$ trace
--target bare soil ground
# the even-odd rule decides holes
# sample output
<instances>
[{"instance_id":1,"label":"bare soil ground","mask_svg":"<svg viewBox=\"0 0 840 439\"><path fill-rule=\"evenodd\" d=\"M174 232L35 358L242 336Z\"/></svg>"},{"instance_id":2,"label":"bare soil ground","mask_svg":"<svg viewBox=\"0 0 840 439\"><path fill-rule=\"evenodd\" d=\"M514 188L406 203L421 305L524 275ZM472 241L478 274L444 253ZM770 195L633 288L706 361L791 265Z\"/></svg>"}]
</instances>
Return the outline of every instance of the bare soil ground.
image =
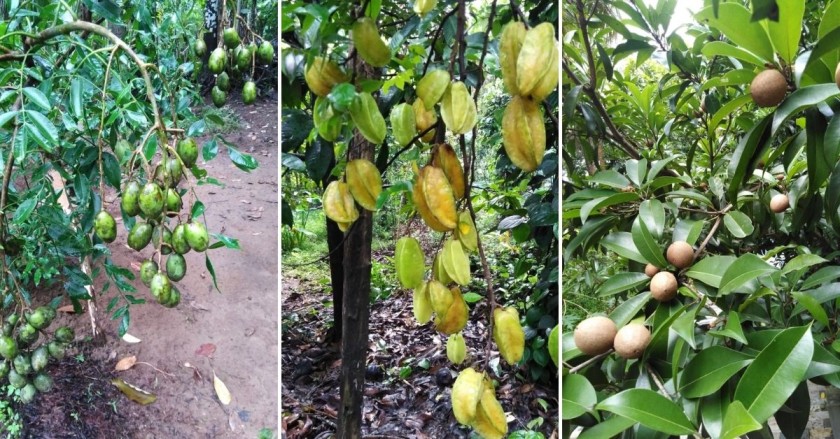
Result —
<instances>
[{"instance_id":1,"label":"bare soil ground","mask_svg":"<svg viewBox=\"0 0 840 439\"><path fill-rule=\"evenodd\" d=\"M431 323L419 326L413 317L411 292L401 291L388 299L376 302L371 309L369 344L363 417L363 436L370 438L469 438L470 430L458 424L452 413L450 399L451 386L460 369L484 364L482 359L488 330L484 323L487 310L485 305L474 306L470 312L470 320L463 332L469 351L468 358L461 366L454 366L448 360L445 352L446 336L436 332ZM282 398L281 430L287 439L306 438L324 439L334 436L340 402L339 390L341 362L338 345L324 345L321 341L333 320L332 296L316 279L293 278L284 273L281 284L282 310L281 394ZM503 374L491 376L498 381L497 396L508 414L509 432L525 428L528 422L541 417L545 423L535 428L547 438L557 438L558 400L557 387L530 383L522 380L502 361ZM374 254L375 258L386 264L384 256ZM491 354L498 358L498 351Z\"/></svg>"},{"instance_id":2,"label":"bare soil ground","mask_svg":"<svg viewBox=\"0 0 840 439\"><path fill-rule=\"evenodd\" d=\"M233 166L222 144L219 156L204 166L210 174L226 186L197 186L199 197L207 207L206 222L209 231L222 233L238 239L242 250L220 249L209 251L221 293L216 291L202 255L192 252L185 255L188 265L187 276L177 284L183 296L180 305L172 310L156 304L138 277L134 283L139 295L150 303L132 307L129 333L143 341L133 345L117 338L117 324L104 311L115 287L97 301L99 321L107 337L104 345L81 341L91 333L89 315L62 315L54 326L68 324L75 328L78 341L65 359L50 366L57 388L22 410L27 438L257 438L261 428L278 429L278 331L277 274L278 270L277 147L278 118L276 97L245 107L238 103L228 104L242 117L241 129L223 137L258 160L259 168L247 174ZM120 223L117 241L110 245L115 263L137 270L142 260L152 254L151 248L138 253L125 246L125 230ZM157 402L144 406L130 401L109 383L114 376L157 395ZM230 405L220 404L213 386L214 371L234 396ZM137 365L123 372L113 371L118 359L136 355ZM119 206L116 202L107 207L119 219ZM96 282L101 288L104 275Z\"/></svg>"}]
</instances>

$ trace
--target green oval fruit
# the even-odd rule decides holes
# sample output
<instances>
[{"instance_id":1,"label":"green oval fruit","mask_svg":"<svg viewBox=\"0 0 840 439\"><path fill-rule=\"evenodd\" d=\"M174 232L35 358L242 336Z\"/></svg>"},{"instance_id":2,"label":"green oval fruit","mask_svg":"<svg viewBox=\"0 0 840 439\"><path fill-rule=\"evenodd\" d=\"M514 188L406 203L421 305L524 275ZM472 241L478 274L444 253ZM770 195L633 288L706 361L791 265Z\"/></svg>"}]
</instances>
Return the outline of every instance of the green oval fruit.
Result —
<instances>
[{"instance_id":1,"label":"green oval fruit","mask_svg":"<svg viewBox=\"0 0 840 439\"><path fill-rule=\"evenodd\" d=\"M184 165L188 168L192 168L196 163L198 156L198 150L197 143L192 137L187 137L177 142L176 151Z\"/></svg>"},{"instance_id":2,"label":"green oval fruit","mask_svg":"<svg viewBox=\"0 0 840 439\"><path fill-rule=\"evenodd\" d=\"M196 40L193 46L193 48L195 55L199 57L203 57L206 54L207 50L207 46L206 44L201 37L200 38Z\"/></svg>"},{"instance_id":3,"label":"green oval fruit","mask_svg":"<svg viewBox=\"0 0 840 439\"><path fill-rule=\"evenodd\" d=\"M127 243L131 249L140 251L148 245L151 240L153 229L151 225L147 223L143 223L137 222L128 233Z\"/></svg>"},{"instance_id":4,"label":"green oval fruit","mask_svg":"<svg viewBox=\"0 0 840 439\"><path fill-rule=\"evenodd\" d=\"M6 322L4 322L2 326L2 335L5 336L11 336L13 332L14 328L14 326Z\"/></svg>"},{"instance_id":5,"label":"green oval fruit","mask_svg":"<svg viewBox=\"0 0 840 439\"><path fill-rule=\"evenodd\" d=\"M171 297L171 288L172 286L170 280L162 272L158 272L153 277L150 284L150 290L153 297L160 303L168 301Z\"/></svg>"},{"instance_id":6,"label":"green oval fruit","mask_svg":"<svg viewBox=\"0 0 840 439\"><path fill-rule=\"evenodd\" d=\"M66 348L65 344L55 340L49 342L47 346L48 352L51 357L59 360L64 358L66 352Z\"/></svg>"},{"instance_id":7,"label":"green oval fruit","mask_svg":"<svg viewBox=\"0 0 840 439\"><path fill-rule=\"evenodd\" d=\"M61 327L56 330L55 335L55 339L63 343L68 343L72 342L75 336L73 329L66 327Z\"/></svg>"},{"instance_id":8,"label":"green oval fruit","mask_svg":"<svg viewBox=\"0 0 840 439\"><path fill-rule=\"evenodd\" d=\"M355 48L364 61L375 67L381 67L387 64L391 58L391 53L390 49L381 38L375 22L370 17L360 17L354 24L351 31L351 36Z\"/></svg>"},{"instance_id":9,"label":"green oval fruit","mask_svg":"<svg viewBox=\"0 0 840 439\"><path fill-rule=\"evenodd\" d=\"M39 308L32 312L27 314L26 317L27 322L35 328L37 329L41 329L49 325L50 322L47 320L47 316L42 309Z\"/></svg>"},{"instance_id":10,"label":"green oval fruit","mask_svg":"<svg viewBox=\"0 0 840 439\"><path fill-rule=\"evenodd\" d=\"M160 163L155 170L154 177L157 182L163 187L176 187L183 177L183 171L180 163L175 157L169 157Z\"/></svg>"},{"instance_id":11,"label":"green oval fruit","mask_svg":"<svg viewBox=\"0 0 840 439\"><path fill-rule=\"evenodd\" d=\"M49 358L49 353L47 347L44 345L42 345L32 352L31 359L30 359L33 371L37 373L44 369L47 365Z\"/></svg>"},{"instance_id":12,"label":"green oval fruit","mask_svg":"<svg viewBox=\"0 0 840 439\"><path fill-rule=\"evenodd\" d=\"M225 47L230 48L228 49L233 49L240 45L240 39L239 35L236 30L237 29L232 28L228 28L223 31L223 39Z\"/></svg>"},{"instance_id":13,"label":"green oval fruit","mask_svg":"<svg viewBox=\"0 0 840 439\"><path fill-rule=\"evenodd\" d=\"M18 326L17 338L19 343L22 347L28 346L35 342L39 337L40 334L37 328L28 323Z\"/></svg>"},{"instance_id":14,"label":"green oval fruit","mask_svg":"<svg viewBox=\"0 0 840 439\"><path fill-rule=\"evenodd\" d=\"M140 275L142 283L146 286L150 288L152 278L157 274L159 270L157 263L150 259L144 261L141 263L140 270Z\"/></svg>"},{"instance_id":15,"label":"green oval fruit","mask_svg":"<svg viewBox=\"0 0 840 439\"><path fill-rule=\"evenodd\" d=\"M202 252L206 250L209 244L209 236L205 226L201 222L193 221L186 225L184 233L186 240L190 247L198 252Z\"/></svg>"},{"instance_id":16,"label":"green oval fruit","mask_svg":"<svg viewBox=\"0 0 840 439\"><path fill-rule=\"evenodd\" d=\"M253 81L249 81L244 84L242 91L242 95L243 103L247 105L254 104L256 97L256 86Z\"/></svg>"},{"instance_id":17,"label":"green oval fruit","mask_svg":"<svg viewBox=\"0 0 840 439\"><path fill-rule=\"evenodd\" d=\"M37 374L33 381L34 387L40 392L45 393L51 390L53 385L53 381L49 375L43 374Z\"/></svg>"},{"instance_id":18,"label":"green oval fruit","mask_svg":"<svg viewBox=\"0 0 840 439\"><path fill-rule=\"evenodd\" d=\"M273 62L274 56L275 51L273 45L268 41L264 40L259 47L257 51L257 56L259 61L263 64L270 64Z\"/></svg>"},{"instance_id":19,"label":"green oval fruit","mask_svg":"<svg viewBox=\"0 0 840 439\"><path fill-rule=\"evenodd\" d=\"M13 369L9 373L9 382L13 387L17 389L21 389L28 384L25 377L18 373Z\"/></svg>"},{"instance_id":20,"label":"green oval fruit","mask_svg":"<svg viewBox=\"0 0 840 439\"><path fill-rule=\"evenodd\" d=\"M19 322L20 316L17 314L12 313L14 314L10 314L6 319L6 322L13 326L17 324Z\"/></svg>"},{"instance_id":21,"label":"green oval fruit","mask_svg":"<svg viewBox=\"0 0 840 439\"><path fill-rule=\"evenodd\" d=\"M4 361L0 361L0 380L2 380L6 377L7 377L11 369L12 369L9 361L3 360Z\"/></svg>"},{"instance_id":22,"label":"green oval fruit","mask_svg":"<svg viewBox=\"0 0 840 439\"><path fill-rule=\"evenodd\" d=\"M29 357L25 354L20 354L14 358L13 365L15 371L19 374L23 376L31 374L33 372L33 368Z\"/></svg>"},{"instance_id":23,"label":"green oval fruit","mask_svg":"<svg viewBox=\"0 0 840 439\"><path fill-rule=\"evenodd\" d=\"M130 158L132 153L133 149L129 142L124 139L120 139L114 146L114 151L119 163L124 166Z\"/></svg>"},{"instance_id":24,"label":"green oval fruit","mask_svg":"<svg viewBox=\"0 0 840 439\"><path fill-rule=\"evenodd\" d=\"M179 281L184 278L187 268L186 262L184 257L179 254L175 253L168 256L166 263L166 271L169 278L173 281Z\"/></svg>"},{"instance_id":25,"label":"green oval fruit","mask_svg":"<svg viewBox=\"0 0 840 439\"><path fill-rule=\"evenodd\" d=\"M213 104L218 108L224 106L226 102L227 96L226 92L214 86L211 92L211 96Z\"/></svg>"},{"instance_id":26,"label":"green oval fruit","mask_svg":"<svg viewBox=\"0 0 840 439\"><path fill-rule=\"evenodd\" d=\"M154 228L151 241L154 246L159 246L159 249L163 255L167 255L171 253L171 239L172 233L165 225L160 225Z\"/></svg>"},{"instance_id":27,"label":"green oval fruit","mask_svg":"<svg viewBox=\"0 0 840 439\"><path fill-rule=\"evenodd\" d=\"M116 223L112 215L106 211L102 210L96 215L94 223L94 229L96 236L100 238L103 242L110 243L114 241L117 234Z\"/></svg>"},{"instance_id":28,"label":"green oval fruit","mask_svg":"<svg viewBox=\"0 0 840 439\"><path fill-rule=\"evenodd\" d=\"M185 254L189 252L191 248L187 240L185 235L186 227L184 224L180 224L175 227L172 236L172 246L174 251L179 254Z\"/></svg>"},{"instance_id":29,"label":"green oval fruit","mask_svg":"<svg viewBox=\"0 0 840 439\"><path fill-rule=\"evenodd\" d=\"M21 389L19 397L21 402L25 404L28 404L34 401L34 400L37 395L37 390L35 386L31 384L27 384Z\"/></svg>"},{"instance_id":30,"label":"green oval fruit","mask_svg":"<svg viewBox=\"0 0 840 439\"><path fill-rule=\"evenodd\" d=\"M141 192L141 188L138 182L132 180L132 181L127 182L123 189L121 197L121 207L123 212L127 215L132 217L136 215L140 212L139 201L139 197Z\"/></svg>"},{"instance_id":31,"label":"green oval fruit","mask_svg":"<svg viewBox=\"0 0 840 439\"><path fill-rule=\"evenodd\" d=\"M170 216L176 216L180 211L182 207L182 200L179 194L173 188L169 188L166 193L166 200L165 200L167 215Z\"/></svg>"},{"instance_id":32,"label":"green oval fruit","mask_svg":"<svg viewBox=\"0 0 840 439\"><path fill-rule=\"evenodd\" d=\"M208 61L208 67L211 72L215 74L220 74L225 70L227 59L225 51L223 48L216 48L211 54Z\"/></svg>"},{"instance_id":33,"label":"green oval fruit","mask_svg":"<svg viewBox=\"0 0 840 439\"><path fill-rule=\"evenodd\" d=\"M39 309L37 310L41 310L44 315L46 319L46 326L44 327L49 326L49 325L54 319L56 316L56 310L50 306L42 306L37 308Z\"/></svg>"},{"instance_id":34,"label":"green oval fruit","mask_svg":"<svg viewBox=\"0 0 840 439\"><path fill-rule=\"evenodd\" d=\"M217 76L215 82L215 86L221 90L226 92L229 91L230 85L230 80L228 74L225 72L223 72Z\"/></svg>"},{"instance_id":35,"label":"green oval fruit","mask_svg":"<svg viewBox=\"0 0 840 439\"><path fill-rule=\"evenodd\" d=\"M250 71L251 63L252 65L253 53L246 48L245 48L236 53L236 63L238 68L243 71Z\"/></svg>"},{"instance_id":36,"label":"green oval fruit","mask_svg":"<svg viewBox=\"0 0 840 439\"><path fill-rule=\"evenodd\" d=\"M11 360L18 355L18 345L15 339L10 336L5 335L0 338L0 355L7 360Z\"/></svg>"},{"instance_id":37,"label":"green oval fruit","mask_svg":"<svg viewBox=\"0 0 840 439\"><path fill-rule=\"evenodd\" d=\"M170 300L166 302L162 303L162 305L168 308L173 308L177 306L180 302L181 298L181 293L174 284L172 287Z\"/></svg>"},{"instance_id":38,"label":"green oval fruit","mask_svg":"<svg viewBox=\"0 0 840 439\"><path fill-rule=\"evenodd\" d=\"M159 185L153 182L149 182L144 185L139 197L138 202L140 209L147 217L153 219L159 217L164 208L164 195Z\"/></svg>"}]
</instances>

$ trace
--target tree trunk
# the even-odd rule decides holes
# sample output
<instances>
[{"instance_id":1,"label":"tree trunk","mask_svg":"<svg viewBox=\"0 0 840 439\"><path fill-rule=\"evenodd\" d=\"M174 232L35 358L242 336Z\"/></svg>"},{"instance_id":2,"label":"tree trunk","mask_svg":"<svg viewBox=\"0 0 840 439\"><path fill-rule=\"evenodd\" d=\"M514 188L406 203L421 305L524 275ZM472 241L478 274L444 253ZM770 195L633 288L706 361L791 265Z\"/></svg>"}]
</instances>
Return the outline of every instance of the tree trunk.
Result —
<instances>
[{"instance_id":1,"label":"tree trunk","mask_svg":"<svg viewBox=\"0 0 840 439\"><path fill-rule=\"evenodd\" d=\"M340 341L342 337L343 292L344 274L344 233L340 230L335 222L325 217L327 232L330 271L333 302L333 312L334 314L333 325L327 332L325 336L324 341L328 343L332 343ZM329 175L321 181L324 188L331 182L337 180L335 176ZM328 168L332 169L335 165L335 160L333 160Z\"/></svg>"}]
</instances>

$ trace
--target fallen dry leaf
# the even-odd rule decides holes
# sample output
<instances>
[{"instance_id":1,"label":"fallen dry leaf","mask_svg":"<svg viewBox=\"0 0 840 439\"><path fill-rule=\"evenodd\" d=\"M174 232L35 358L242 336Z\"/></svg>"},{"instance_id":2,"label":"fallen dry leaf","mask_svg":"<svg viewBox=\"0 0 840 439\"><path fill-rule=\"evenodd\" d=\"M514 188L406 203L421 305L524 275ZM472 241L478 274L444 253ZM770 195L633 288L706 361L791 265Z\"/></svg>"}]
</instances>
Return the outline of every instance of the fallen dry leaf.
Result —
<instances>
[{"instance_id":1,"label":"fallen dry leaf","mask_svg":"<svg viewBox=\"0 0 840 439\"><path fill-rule=\"evenodd\" d=\"M115 367L115 371L123 371L127 370L131 368L136 364L137 360L136 356L132 356L124 357L118 361Z\"/></svg>"},{"instance_id":2,"label":"fallen dry leaf","mask_svg":"<svg viewBox=\"0 0 840 439\"><path fill-rule=\"evenodd\" d=\"M214 377L214 387L217 395L220 401L223 405L227 405L231 403L232 398L231 394L224 383L216 375L213 371Z\"/></svg>"},{"instance_id":3,"label":"fallen dry leaf","mask_svg":"<svg viewBox=\"0 0 840 439\"><path fill-rule=\"evenodd\" d=\"M65 305L65 306L58 307L56 311L70 314L74 314L75 312L73 305ZM84 313L84 307L83 309L82 313L83 311Z\"/></svg>"},{"instance_id":4,"label":"fallen dry leaf","mask_svg":"<svg viewBox=\"0 0 840 439\"><path fill-rule=\"evenodd\" d=\"M201 345L199 349L194 353L199 356L204 356L211 359L217 347L211 343L207 343Z\"/></svg>"},{"instance_id":5,"label":"fallen dry leaf","mask_svg":"<svg viewBox=\"0 0 840 439\"><path fill-rule=\"evenodd\" d=\"M116 378L111 380L111 384L116 387L131 400L142 405L147 405L156 401L156 395L148 392L128 383L121 379Z\"/></svg>"},{"instance_id":6,"label":"fallen dry leaf","mask_svg":"<svg viewBox=\"0 0 840 439\"><path fill-rule=\"evenodd\" d=\"M141 342L141 340L137 338L130 334L126 333L122 338L122 340L128 343L132 343L132 344Z\"/></svg>"}]
</instances>

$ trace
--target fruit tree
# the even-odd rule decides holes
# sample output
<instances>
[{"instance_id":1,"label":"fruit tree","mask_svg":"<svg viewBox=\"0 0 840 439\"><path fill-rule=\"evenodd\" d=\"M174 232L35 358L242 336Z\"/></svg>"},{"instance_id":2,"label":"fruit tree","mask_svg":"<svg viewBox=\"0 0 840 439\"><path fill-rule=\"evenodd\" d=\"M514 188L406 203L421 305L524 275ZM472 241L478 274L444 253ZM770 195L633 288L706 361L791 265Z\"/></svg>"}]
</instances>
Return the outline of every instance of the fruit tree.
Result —
<instances>
[{"instance_id":1,"label":"fruit tree","mask_svg":"<svg viewBox=\"0 0 840 439\"><path fill-rule=\"evenodd\" d=\"M564 198L564 269L576 275L564 277L566 329L562 337L564 436L577 430L580 438L681 436L723 438L771 434L768 424L774 420L785 437L802 437L810 413L808 383L840 386L840 363L837 320L840 183L840 100L840 1L705 1L698 4L668 0L630 2L574 0L563 4L564 48L562 61ZM679 22L686 7L695 8L688 22Z\"/></svg>"}]
</instances>

